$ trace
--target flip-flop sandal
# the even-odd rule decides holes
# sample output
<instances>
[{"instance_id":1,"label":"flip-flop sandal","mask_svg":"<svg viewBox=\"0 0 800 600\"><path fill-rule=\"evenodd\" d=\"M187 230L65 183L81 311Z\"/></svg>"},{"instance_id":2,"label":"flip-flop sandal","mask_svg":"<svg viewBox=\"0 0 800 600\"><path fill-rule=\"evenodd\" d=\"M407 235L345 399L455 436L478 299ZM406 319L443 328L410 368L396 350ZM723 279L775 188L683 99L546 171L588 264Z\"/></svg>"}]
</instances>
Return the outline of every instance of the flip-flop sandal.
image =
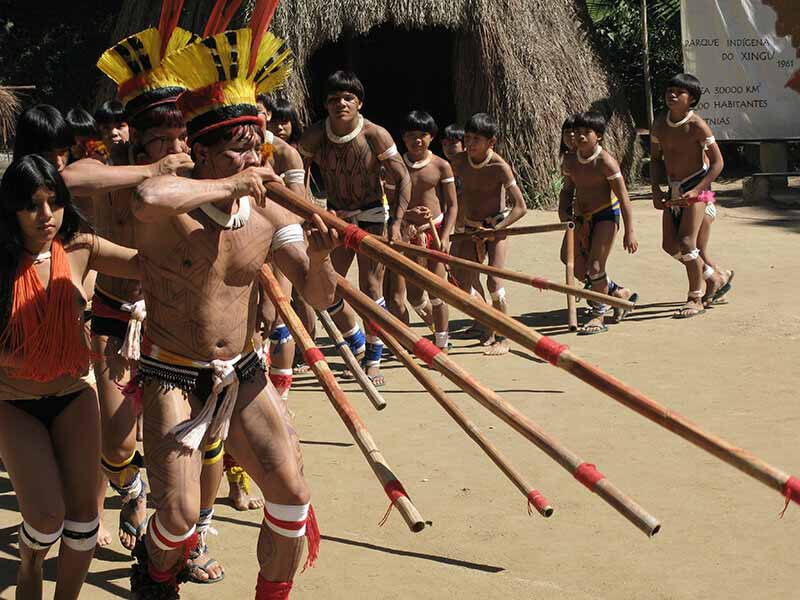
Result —
<instances>
[{"instance_id":1,"label":"flip-flop sandal","mask_svg":"<svg viewBox=\"0 0 800 600\"><path fill-rule=\"evenodd\" d=\"M621 309L615 307L613 316L617 324L623 320L633 312L634 308L628 309ZM633 292L627 300L635 304L638 302L639 296L637 292Z\"/></svg>"},{"instance_id":2,"label":"flip-flop sandal","mask_svg":"<svg viewBox=\"0 0 800 600\"><path fill-rule=\"evenodd\" d=\"M215 578L201 579L194 575L194 571L198 569L209 575L208 569L215 564L219 564L216 559L212 558L202 565L197 564L189 560L189 582L200 584L213 584L222 581L225 577L224 570L219 576Z\"/></svg>"},{"instance_id":3,"label":"flip-flop sandal","mask_svg":"<svg viewBox=\"0 0 800 600\"><path fill-rule=\"evenodd\" d=\"M682 308L672 316L676 319L686 319L705 314L706 310L705 308L700 309L690 308ZM688 312L693 311L695 312Z\"/></svg>"},{"instance_id":4,"label":"flip-flop sandal","mask_svg":"<svg viewBox=\"0 0 800 600\"><path fill-rule=\"evenodd\" d=\"M594 335L607 332L608 328L605 323L601 325L583 326L578 330L577 335L582 336L587 336Z\"/></svg>"},{"instance_id":5,"label":"flip-flop sandal","mask_svg":"<svg viewBox=\"0 0 800 600\"><path fill-rule=\"evenodd\" d=\"M732 269L729 277L727 282L716 291L712 296L710 300L710 304L712 304L731 290L732 286L732 281L734 277L735 273Z\"/></svg>"},{"instance_id":6,"label":"flip-flop sandal","mask_svg":"<svg viewBox=\"0 0 800 600\"><path fill-rule=\"evenodd\" d=\"M381 374L375 375L371 375L367 374L367 376L372 383L374 387L379 388L377 387L382 387L386 384L384 376Z\"/></svg>"}]
</instances>

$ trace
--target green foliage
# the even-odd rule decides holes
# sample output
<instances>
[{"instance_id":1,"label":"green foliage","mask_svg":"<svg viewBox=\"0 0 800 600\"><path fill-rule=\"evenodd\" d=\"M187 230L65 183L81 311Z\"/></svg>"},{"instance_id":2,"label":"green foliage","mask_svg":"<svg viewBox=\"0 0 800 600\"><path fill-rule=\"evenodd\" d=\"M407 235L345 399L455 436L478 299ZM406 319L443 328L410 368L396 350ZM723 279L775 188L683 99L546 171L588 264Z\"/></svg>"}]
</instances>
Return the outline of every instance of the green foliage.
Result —
<instances>
[{"instance_id":1,"label":"green foliage","mask_svg":"<svg viewBox=\"0 0 800 600\"><path fill-rule=\"evenodd\" d=\"M526 202L526 206L530 209L546 209L558 205L559 195L563 187L563 177L559 169L548 169L548 177L545 185L536 187L530 187L525 190Z\"/></svg>"},{"instance_id":2,"label":"green foliage","mask_svg":"<svg viewBox=\"0 0 800 600\"><path fill-rule=\"evenodd\" d=\"M596 39L603 54L620 77L637 123L646 126L646 111L643 68L643 50L641 30L641 0L586 0L586 6L597 33ZM663 106L662 95L666 84L672 76L683 70L682 63L680 25L680 0L648 0L648 19L651 80L654 98L653 102L656 113Z\"/></svg>"}]
</instances>

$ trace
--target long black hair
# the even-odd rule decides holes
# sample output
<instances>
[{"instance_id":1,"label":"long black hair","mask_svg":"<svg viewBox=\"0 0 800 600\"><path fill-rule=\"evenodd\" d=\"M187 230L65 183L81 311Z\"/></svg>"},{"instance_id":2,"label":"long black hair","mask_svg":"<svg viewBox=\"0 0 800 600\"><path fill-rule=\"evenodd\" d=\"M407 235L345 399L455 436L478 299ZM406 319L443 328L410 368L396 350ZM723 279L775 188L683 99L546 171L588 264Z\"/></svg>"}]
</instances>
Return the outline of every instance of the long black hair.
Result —
<instances>
[{"instance_id":1,"label":"long black hair","mask_svg":"<svg viewBox=\"0 0 800 600\"><path fill-rule=\"evenodd\" d=\"M58 149L67 149L74 144L74 136L70 126L58 109L53 106L45 104L40 104L25 110L20 116L17 122L13 158L17 160L28 154L41 154Z\"/></svg>"},{"instance_id":2,"label":"long black hair","mask_svg":"<svg viewBox=\"0 0 800 600\"><path fill-rule=\"evenodd\" d=\"M24 251L24 235L19 225L17 212L34 208L32 198L37 190L43 187L55 193L54 205L64 208L63 222L57 234L64 244L73 239L84 221L72 203L70 193L61 176L54 165L38 154L29 154L12 162L5 172L0 183L0 332L4 331L10 317L13 300L14 279Z\"/></svg>"}]
</instances>

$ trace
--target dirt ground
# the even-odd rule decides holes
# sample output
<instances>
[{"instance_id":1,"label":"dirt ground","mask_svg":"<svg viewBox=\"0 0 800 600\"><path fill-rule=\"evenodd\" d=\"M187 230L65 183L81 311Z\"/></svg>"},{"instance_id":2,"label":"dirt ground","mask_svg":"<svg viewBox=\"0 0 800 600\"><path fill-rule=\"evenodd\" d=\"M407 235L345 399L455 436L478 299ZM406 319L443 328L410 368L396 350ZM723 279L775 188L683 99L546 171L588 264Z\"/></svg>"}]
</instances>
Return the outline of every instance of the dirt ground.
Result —
<instances>
[{"instance_id":1,"label":"dirt ground","mask_svg":"<svg viewBox=\"0 0 800 600\"><path fill-rule=\"evenodd\" d=\"M380 447L430 526L411 534L395 511L383 528L377 525L387 507L386 497L318 385L308 376L299 377L291 396L323 539L318 565L296 578L293 598L447 599L451 598L712 600L733 598L796 599L796 576L800 562L793 539L800 525L800 507L792 505L781 521L782 496L517 347L506 357L486 358L471 340L456 340L452 357L589 462L593 462L613 482L659 519L663 530L651 540L534 447L437 374L443 386L556 508L552 519L527 515L525 499L396 362L387 363L386 410L378 414L352 383L344 386ZM722 198L712 240L713 256L737 272L730 302L694 319L680 321L669 318L686 295L685 271L660 250L660 215L646 199L633 202L640 253L625 256L620 239L608 266L611 277L639 291L642 305L629 320L601 336L577 337L567 331L564 297L511 283L507 285L512 313L523 323L556 338L582 356L707 429L788 472L800 473L800 447L796 443L800 413L796 389L800 326L797 308L800 212L742 205L735 189ZM214 555L228 568L224 582L210 586L184 585L182 598L252 598L257 570L255 551L259 512L238 513L222 501L228 490L223 482L214 523L220 535L211 539ZM81 598L126 597L129 557L117 542L98 552ZM510 268L554 279L563 276L558 257L560 233L514 238ZM16 501L7 475L0 476L0 596L12 599L17 566ZM555 213L535 212L526 217L526 224L554 222ZM117 520L116 501L109 496L104 521L111 527ZM55 558L47 562L47 595L52 594ZM453 314L453 329L465 326L464 315Z\"/></svg>"}]
</instances>

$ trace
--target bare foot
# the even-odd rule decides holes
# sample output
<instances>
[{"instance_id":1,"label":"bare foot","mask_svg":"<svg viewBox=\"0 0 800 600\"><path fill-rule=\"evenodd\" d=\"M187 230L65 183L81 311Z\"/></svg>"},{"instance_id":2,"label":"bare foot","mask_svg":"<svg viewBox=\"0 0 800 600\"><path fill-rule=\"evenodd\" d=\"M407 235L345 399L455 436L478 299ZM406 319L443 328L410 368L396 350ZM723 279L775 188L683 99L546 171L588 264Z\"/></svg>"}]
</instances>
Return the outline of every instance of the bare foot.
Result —
<instances>
[{"instance_id":1,"label":"bare foot","mask_svg":"<svg viewBox=\"0 0 800 600\"><path fill-rule=\"evenodd\" d=\"M197 583L214 583L220 581L224 578L224 570L221 564L210 556L209 550L207 544L199 544L187 562L189 569L189 575L190 581Z\"/></svg>"},{"instance_id":2,"label":"bare foot","mask_svg":"<svg viewBox=\"0 0 800 600\"><path fill-rule=\"evenodd\" d=\"M307 364L303 362L299 363L296 363L293 369L293 374L303 374L307 373L311 371L311 367Z\"/></svg>"},{"instance_id":3,"label":"bare foot","mask_svg":"<svg viewBox=\"0 0 800 600\"><path fill-rule=\"evenodd\" d=\"M482 330L481 334L479 338L479 345L486 347L487 346L492 346L496 341L495 337L494 332L487 330Z\"/></svg>"},{"instance_id":4,"label":"bare foot","mask_svg":"<svg viewBox=\"0 0 800 600\"><path fill-rule=\"evenodd\" d=\"M243 511L260 509L264 507L264 499L249 495L249 481L247 485L240 480L236 482L229 482L229 491L228 498L236 510ZM244 472L241 477L248 477Z\"/></svg>"},{"instance_id":5,"label":"bare foot","mask_svg":"<svg viewBox=\"0 0 800 600\"><path fill-rule=\"evenodd\" d=\"M484 355L491 356L497 356L506 354L510 351L510 347L507 340L504 338L500 338L493 342L484 352Z\"/></svg>"},{"instance_id":6,"label":"bare foot","mask_svg":"<svg viewBox=\"0 0 800 600\"><path fill-rule=\"evenodd\" d=\"M383 375L380 371L379 365L374 365L372 366L366 367L365 372L367 376L376 388L381 387L385 385L385 379Z\"/></svg>"},{"instance_id":7,"label":"bare foot","mask_svg":"<svg viewBox=\"0 0 800 600\"><path fill-rule=\"evenodd\" d=\"M143 535L146 522L146 495L142 494L139 498L135 499L123 504L120 515L120 528L118 533L120 541L125 548L132 551L135 546L137 541Z\"/></svg>"},{"instance_id":8,"label":"bare foot","mask_svg":"<svg viewBox=\"0 0 800 600\"><path fill-rule=\"evenodd\" d=\"M97 548L101 548L110 545L112 541L112 536L109 530L105 526L101 517L99 525L98 536L96 546Z\"/></svg>"},{"instance_id":9,"label":"bare foot","mask_svg":"<svg viewBox=\"0 0 800 600\"><path fill-rule=\"evenodd\" d=\"M673 315L674 318L682 319L689 318L706 313L702 299L699 297L690 296L687 300L686 304Z\"/></svg>"}]
</instances>

